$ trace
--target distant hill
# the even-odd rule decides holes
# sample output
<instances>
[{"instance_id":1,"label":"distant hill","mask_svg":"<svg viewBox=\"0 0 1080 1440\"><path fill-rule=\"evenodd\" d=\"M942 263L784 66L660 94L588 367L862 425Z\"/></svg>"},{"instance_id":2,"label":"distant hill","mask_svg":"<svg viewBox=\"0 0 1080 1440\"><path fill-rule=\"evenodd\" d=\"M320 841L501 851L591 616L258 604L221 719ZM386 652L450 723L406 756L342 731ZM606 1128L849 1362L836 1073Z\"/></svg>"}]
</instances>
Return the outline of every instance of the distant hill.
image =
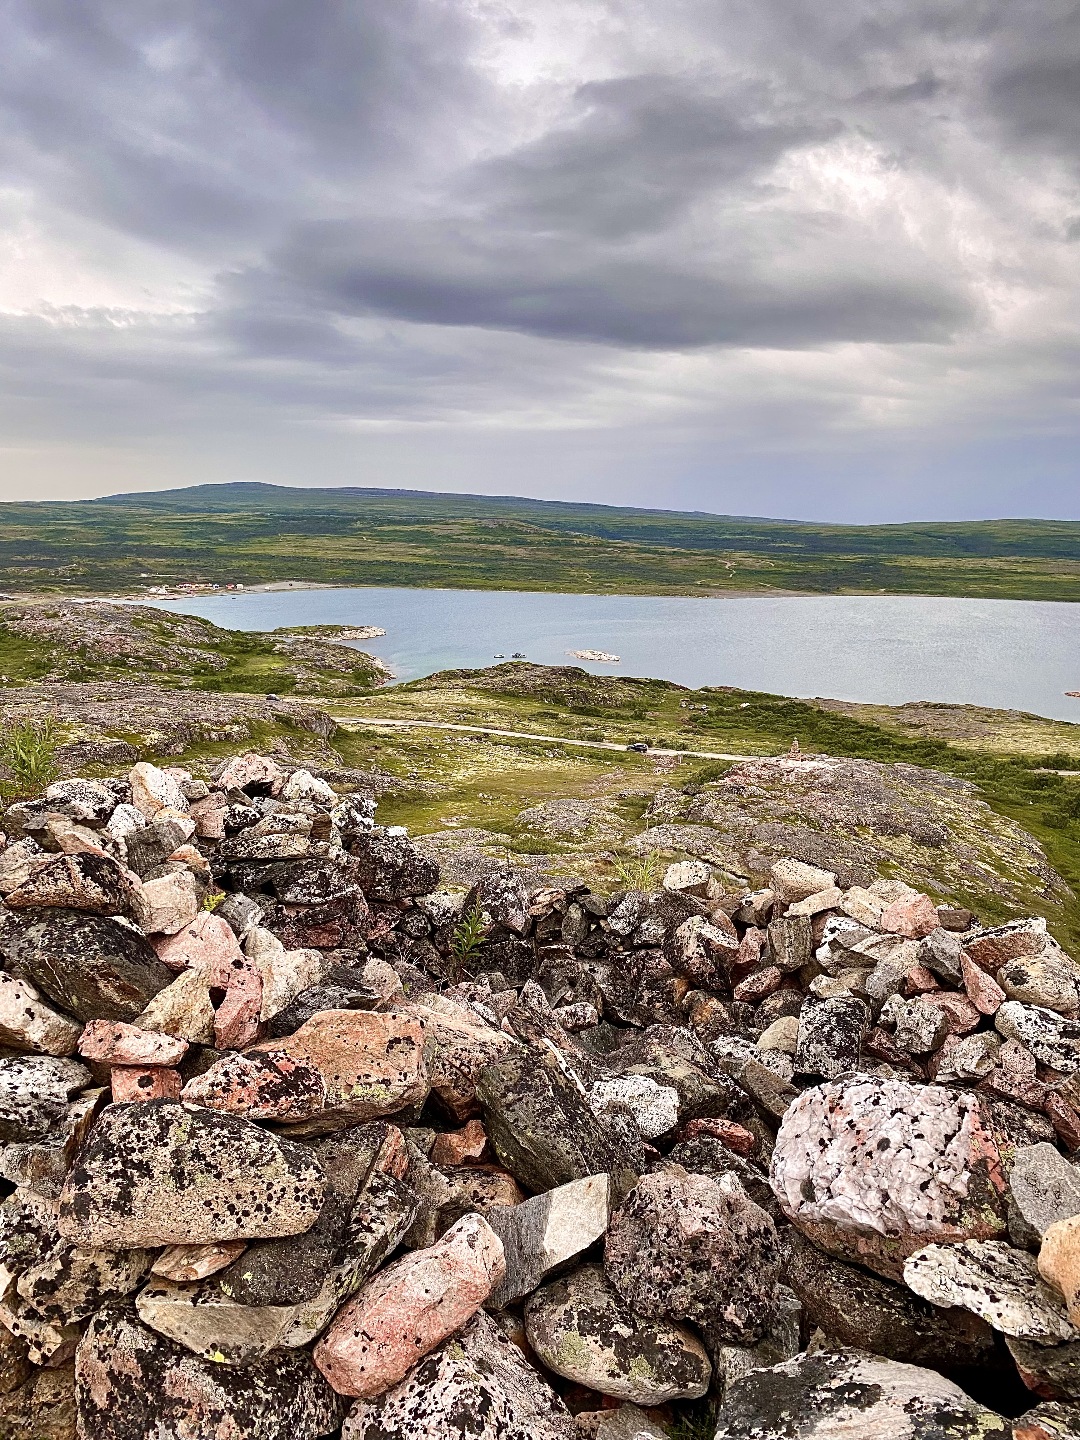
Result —
<instances>
[{"instance_id":1,"label":"distant hill","mask_svg":"<svg viewBox=\"0 0 1080 1440\"><path fill-rule=\"evenodd\" d=\"M13 591L128 591L192 580L251 583L290 579L331 583L668 594L783 593L911 593L1080 600L1080 522L1019 519L856 526L529 499L370 488L303 489L243 482L100 498L83 502L0 503L0 586Z\"/></svg>"}]
</instances>

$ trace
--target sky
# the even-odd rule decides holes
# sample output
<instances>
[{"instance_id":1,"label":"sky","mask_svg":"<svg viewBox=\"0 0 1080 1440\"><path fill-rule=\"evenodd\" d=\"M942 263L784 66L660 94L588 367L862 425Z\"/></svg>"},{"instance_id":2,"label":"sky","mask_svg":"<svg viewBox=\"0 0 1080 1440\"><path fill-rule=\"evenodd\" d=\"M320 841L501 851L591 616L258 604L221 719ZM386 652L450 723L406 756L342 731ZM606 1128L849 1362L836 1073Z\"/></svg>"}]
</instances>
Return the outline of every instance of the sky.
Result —
<instances>
[{"instance_id":1,"label":"sky","mask_svg":"<svg viewBox=\"0 0 1080 1440\"><path fill-rule=\"evenodd\" d=\"M0 499L59 499L214 482L393 486L845 521L1080 515L1080 4L1049 0L410 0L6 0L0 21Z\"/></svg>"}]
</instances>

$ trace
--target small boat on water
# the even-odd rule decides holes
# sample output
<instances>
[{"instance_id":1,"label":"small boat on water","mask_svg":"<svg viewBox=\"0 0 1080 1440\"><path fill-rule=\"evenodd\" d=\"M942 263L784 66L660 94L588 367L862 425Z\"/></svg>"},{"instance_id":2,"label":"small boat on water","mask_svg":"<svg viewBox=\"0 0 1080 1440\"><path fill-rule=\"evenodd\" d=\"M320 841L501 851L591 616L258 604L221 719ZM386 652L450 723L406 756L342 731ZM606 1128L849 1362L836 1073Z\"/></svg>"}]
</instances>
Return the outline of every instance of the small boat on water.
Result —
<instances>
[{"instance_id":1,"label":"small boat on water","mask_svg":"<svg viewBox=\"0 0 1080 1440\"><path fill-rule=\"evenodd\" d=\"M499 660L506 659L505 655L501 653L498 653L493 656L494 659Z\"/></svg>"},{"instance_id":2,"label":"small boat on water","mask_svg":"<svg viewBox=\"0 0 1080 1440\"><path fill-rule=\"evenodd\" d=\"M512 659L521 660L526 658L525 652L514 652L511 657Z\"/></svg>"}]
</instances>

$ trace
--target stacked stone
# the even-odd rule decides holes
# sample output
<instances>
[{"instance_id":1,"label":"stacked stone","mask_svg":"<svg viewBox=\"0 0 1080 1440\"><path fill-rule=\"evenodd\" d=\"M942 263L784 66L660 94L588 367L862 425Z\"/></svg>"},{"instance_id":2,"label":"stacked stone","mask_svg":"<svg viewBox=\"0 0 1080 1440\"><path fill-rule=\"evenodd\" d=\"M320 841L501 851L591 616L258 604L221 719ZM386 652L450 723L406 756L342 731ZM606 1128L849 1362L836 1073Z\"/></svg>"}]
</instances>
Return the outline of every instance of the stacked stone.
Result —
<instances>
[{"instance_id":1,"label":"stacked stone","mask_svg":"<svg viewBox=\"0 0 1080 1440\"><path fill-rule=\"evenodd\" d=\"M455 893L400 829L377 827L369 797L339 794L313 773L251 753L224 762L207 780L141 763L123 780L66 780L5 812L0 882L0 1433L88 1440L456 1437L560 1440L663 1435L688 1401L717 1405L717 1437L1069 1436L1080 1422L1080 1173L1068 1158L1080 1143L1080 970L1035 918L989 927L892 879L842 890L832 874L786 859L753 891L697 860L670 866L660 890L602 896L557 876L538 888L510 870ZM989 1410L955 1382L995 1383L1015 1421ZM484 944L463 961L456 927L478 912Z\"/></svg>"}]
</instances>

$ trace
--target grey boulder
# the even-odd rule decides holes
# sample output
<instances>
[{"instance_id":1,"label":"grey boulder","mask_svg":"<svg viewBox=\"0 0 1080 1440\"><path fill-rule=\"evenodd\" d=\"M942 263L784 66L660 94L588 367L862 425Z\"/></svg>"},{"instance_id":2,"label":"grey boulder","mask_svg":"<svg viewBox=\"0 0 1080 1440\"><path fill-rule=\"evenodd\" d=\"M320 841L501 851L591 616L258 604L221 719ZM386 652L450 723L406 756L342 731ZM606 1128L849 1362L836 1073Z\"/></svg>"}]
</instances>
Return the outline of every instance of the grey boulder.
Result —
<instances>
[{"instance_id":1,"label":"grey boulder","mask_svg":"<svg viewBox=\"0 0 1080 1440\"><path fill-rule=\"evenodd\" d=\"M605 1250L605 1272L621 1296L640 1316L690 1322L700 1327L710 1343L753 1344L769 1330L774 1317L779 1261L776 1227L771 1217L751 1200L733 1174L715 1178L672 1168L644 1177L621 1204L611 1219Z\"/></svg>"},{"instance_id":2,"label":"grey boulder","mask_svg":"<svg viewBox=\"0 0 1080 1440\"><path fill-rule=\"evenodd\" d=\"M322 1209L326 1188L322 1169L308 1151L292 1142L279 1139L242 1119L165 1100L113 1105L104 1111L66 1181L60 1200L59 1223L61 1236L77 1244L110 1249L177 1244L201 1244L299 1234L311 1228Z\"/></svg>"},{"instance_id":3,"label":"grey boulder","mask_svg":"<svg viewBox=\"0 0 1080 1440\"><path fill-rule=\"evenodd\" d=\"M342 1440L395 1440L400 1437L422 1437L427 1440L533 1440L581 1440L581 1433L560 1399L487 1315L481 1310L458 1335L424 1357L401 1382L374 1399L355 1402L342 1429Z\"/></svg>"},{"instance_id":4,"label":"grey boulder","mask_svg":"<svg viewBox=\"0 0 1080 1440\"><path fill-rule=\"evenodd\" d=\"M711 1362L702 1344L690 1330L662 1319L649 1319L637 1314L621 1299L599 1265L587 1265L539 1289L525 1305L525 1323L529 1344L546 1367L563 1377L614 1398L648 1406L704 1396L711 1380Z\"/></svg>"},{"instance_id":5,"label":"grey boulder","mask_svg":"<svg viewBox=\"0 0 1080 1440\"><path fill-rule=\"evenodd\" d=\"M729 1389L719 1414L715 1440L853 1440L977 1440L1006 1440L1010 1433L1008 1422L970 1398L962 1389L933 1370L901 1364L857 1349L804 1354L769 1369L753 1371Z\"/></svg>"},{"instance_id":6,"label":"grey boulder","mask_svg":"<svg viewBox=\"0 0 1080 1440\"><path fill-rule=\"evenodd\" d=\"M113 918L67 909L36 909L5 912L0 920L0 951L10 972L30 982L53 1003L84 1021L103 1019L134 1021L146 1008L152 998L175 978L140 931Z\"/></svg>"}]
</instances>

